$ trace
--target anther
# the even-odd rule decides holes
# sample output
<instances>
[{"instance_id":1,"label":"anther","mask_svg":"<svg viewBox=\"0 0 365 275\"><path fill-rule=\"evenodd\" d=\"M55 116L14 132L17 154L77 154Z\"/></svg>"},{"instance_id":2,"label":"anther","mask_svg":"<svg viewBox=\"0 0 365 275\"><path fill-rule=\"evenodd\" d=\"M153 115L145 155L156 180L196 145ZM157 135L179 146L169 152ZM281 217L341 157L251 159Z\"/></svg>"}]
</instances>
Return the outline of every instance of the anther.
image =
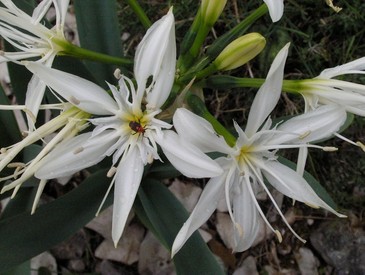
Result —
<instances>
[{"instance_id":1,"label":"anther","mask_svg":"<svg viewBox=\"0 0 365 275\"><path fill-rule=\"evenodd\" d=\"M84 151L84 147L81 146L77 148L73 151L73 155L74 153L75 155L80 153Z\"/></svg>"},{"instance_id":2,"label":"anther","mask_svg":"<svg viewBox=\"0 0 365 275\"><path fill-rule=\"evenodd\" d=\"M276 229L274 233L276 234L276 235L278 239L279 243L281 243L283 239L282 240L282 236L281 233L277 230Z\"/></svg>"},{"instance_id":3,"label":"anther","mask_svg":"<svg viewBox=\"0 0 365 275\"><path fill-rule=\"evenodd\" d=\"M122 76L121 71L118 67L114 72L114 76L116 79L120 79Z\"/></svg>"},{"instance_id":4,"label":"anther","mask_svg":"<svg viewBox=\"0 0 365 275\"><path fill-rule=\"evenodd\" d=\"M310 135L311 131L308 131L302 134L297 138L302 139L303 139Z\"/></svg>"},{"instance_id":5,"label":"anther","mask_svg":"<svg viewBox=\"0 0 365 275\"><path fill-rule=\"evenodd\" d=\"M12 162L14 163L10 163L6 166L9 168L17 168L19 167L24 168L26 166L25 163L19 162Z\"/></svg>"},{"instance_id":6,"label":"anther","mask_svg":"<svg viewBox=\"0 0 365 275\"><path fill-rule=\"evenodd\" d=\"M72 95L69 99L69 102L75 105L79 105L80 103L80 101L76 98L73 96Z\"/></svg>"},{"instance_id":7,"label":"anther","mask_svg":"<svg viewBox=\"0 0 365 275\"><path fill-rule=\"evenodd\" d=\"M323 151L330 152L336 151L339 149L337 147L327 146L326 146L322 148Z\"/></svg>"},{"instance_id":8,"label":"anther","mask_svg":"<svg viewBox=\"0 0 365 275\"><path fill-rule=\"evenodd\" d=\"M357 145L365 152L365 145L359 141L357 141L356 144Z\"/></svg>"},{"instance_id":9,"label":"anther","mask_svg":"<svg viewBox=\"0 0 365 275\"><path fill-rule=\"evenodd\" d=\"M114 176L115 172L116 174L117 168L113 166L114 167L111 167L107 173L107 177L109 177L109 178L113 176Z\"/></svg>"}]
</instances>

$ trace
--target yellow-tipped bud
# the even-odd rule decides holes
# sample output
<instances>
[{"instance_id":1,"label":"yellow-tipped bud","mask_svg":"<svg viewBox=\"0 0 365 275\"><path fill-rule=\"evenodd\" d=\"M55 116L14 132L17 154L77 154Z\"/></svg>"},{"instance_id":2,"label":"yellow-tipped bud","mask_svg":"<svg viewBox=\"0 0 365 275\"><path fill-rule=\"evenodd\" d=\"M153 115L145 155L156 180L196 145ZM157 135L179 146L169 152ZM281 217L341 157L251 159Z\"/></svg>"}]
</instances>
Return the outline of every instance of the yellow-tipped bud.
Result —
<instances>
[{"instance_id":1,"label":"yellow-tipped bud","mask_svg":"<svg viewBox=\"0 0 365 275\"><path fill-rule=\"evenodd\" d=\"M234 69L243 65L258 55L263 49L265 47L266 41L264 37L258 33L251 33L238 38L231 42L219 55L214 62L218 70L229 70Z\"/></svg>"},{"instance_id":2,"label":"yellow-tipped bud","mask_svg":"<svg viewBox=\"0 0 365 275\"><path fill-rule=\"evenodd\" d=\"M202 0L201 7L201 15L205 23L210 26L213 26L215 22L216 22L223 10L226 4L227 0Z\"/></svg>"}]
</instances>

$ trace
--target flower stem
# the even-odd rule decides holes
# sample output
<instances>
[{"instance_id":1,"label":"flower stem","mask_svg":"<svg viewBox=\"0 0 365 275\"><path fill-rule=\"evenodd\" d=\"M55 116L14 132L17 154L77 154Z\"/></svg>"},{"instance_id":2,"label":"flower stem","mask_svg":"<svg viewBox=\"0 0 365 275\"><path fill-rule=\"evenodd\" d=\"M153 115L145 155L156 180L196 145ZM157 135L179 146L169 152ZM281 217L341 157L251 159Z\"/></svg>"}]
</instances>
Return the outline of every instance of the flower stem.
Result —
<instances>
[{"instance_id":1,"label":"flower stem","mask_svg":"<svg viewBox=\"0 0 365 275\"><path fill-rule=\"evenodd\" d=\"M137 16L141 22L143 26L147 29L153 24L151 22L142 8L136 0L126 0L127 3L131 8Z\"/></svg>"},{"instance_id":2,"label":"flower stem","mask_svg":"<svg viewBox=\"0 0 365 275\"><path fill-rule=\"evenodd\" d=\"M217 76L212 76L208 78L202 80L196 84L199 87L205 88L220 89L227 89L244 87L255 88L260 88L265 81L265 78L242 78L230 76L219 75ZM290 93L297 93L301 90L302 84L305 80L283 80L282 91Z\"/></svg>"},{"instance_id":3,"label":"flower stem","mask_svg":"<svg viewBox=\"0 0 365 275\"><path fill-rule=\"evenodd\" d=\"M58 44L60 44L63 50L59 53L62 55L65 55L81 59L85 59L93 61L118 65L124 65L128 66L133 64L133 61L127 58L126 58L111 56L110 55L97 52L83 48L80 47L64 41L57 41Z\"/></svg>"}]
</instances>

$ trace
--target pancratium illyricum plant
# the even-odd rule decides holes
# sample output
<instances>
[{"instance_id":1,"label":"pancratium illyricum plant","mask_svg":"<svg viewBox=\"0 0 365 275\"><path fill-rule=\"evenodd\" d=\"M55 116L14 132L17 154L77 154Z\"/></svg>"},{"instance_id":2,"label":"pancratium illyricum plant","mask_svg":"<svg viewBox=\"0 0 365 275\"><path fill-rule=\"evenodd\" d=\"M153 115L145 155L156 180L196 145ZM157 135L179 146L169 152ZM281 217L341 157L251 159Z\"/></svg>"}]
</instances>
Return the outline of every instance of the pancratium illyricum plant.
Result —
<instances>
[{"instance_id":1,"label":"pancratium illyricum plant","mask_svg":"<svg viewBox=\"0 0 365 275\"><path fill-rule=\"evenodd\" d=\"M135 59L134 74L137 85L125 76L120 76L119 87L109 85L112 97L103 89L91 82L70 74L35 63L27 63L26 67L57 93L82 110L98 117L90 119L91 123L96 126L94 130L77 136L61 144L44 158L45 164L34 173L37 178L44 180L72 174L82 169L96 164L107 156L113 155L113 166L109 171L109 176L113 176L114 194L112 238L116 246L123 232L128 215L132 206L142 178L144 166L156 159L160 159L157 144L161 147L163 152L168 159L180 172L189 177L196 177L200 178L220 175L223 171L215 162L194 146L181 139L174 131L169 130L172 126L157 117L171 90L175 75L176 53L174 23L174 17L171 10L165 16L151 26L137 48Z\"/></svg>"},{"instance_id":2,"label":"pancratium illyricum plant","mask_svg":"<svg viewBox=\"0 0 365 275\"><path fill-rule=\"evenodd\" d=\"M281 149L290 148L313 147L329 151L336 148L315 146L307 143L329 136L339 129L343 122L345 110L331 106L325 106L316 110L293 118L273 127L272 122L269 115L276 105L280 96L283 77L284 66L288 51L289 45L286 45L278 54L272 65L265 82L257 93L252 105L244 131L235 122L235 128L238 134L235 144L228 145L223 137L217 135L212 126L202 118L185 109L178 109L174 116L174 125L180 135L206 152L217 151L227 155L216 160L225 172L221 175L213 178L209 181L192 213L179 232L175 240L172 250L172 255L178 252L189 237L196 230L209 218L216 208L219 200L225 197L227 205L234 227L234 251L243 251L249 248L254 241L259 229L258 219L260 215L275 234L281 242L281 234L271 226L256 199L257 191L264 189L287 226L300 240L305 241L298 236L287 222L283 214L273 198L264 181L265 177L272 186L280 192L296 201L300 201L317 208L321 207L332 212L340 217L344 217L323 201L314 191L302 176L279 161L276 152ZM189 131L189 127L200 128L199 132ZM322 116L327 110L333 116Z\"/></svg>"}]
</instances>

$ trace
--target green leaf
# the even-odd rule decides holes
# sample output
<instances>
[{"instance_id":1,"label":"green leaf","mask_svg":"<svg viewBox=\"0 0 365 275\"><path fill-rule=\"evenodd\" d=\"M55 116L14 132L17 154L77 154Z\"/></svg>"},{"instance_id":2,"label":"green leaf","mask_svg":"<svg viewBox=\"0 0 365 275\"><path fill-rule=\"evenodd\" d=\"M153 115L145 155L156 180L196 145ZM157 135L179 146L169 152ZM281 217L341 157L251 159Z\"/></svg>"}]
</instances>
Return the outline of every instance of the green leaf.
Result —
<instances>
[{"instance_id":1,"label":"green leaf","mask_svg":"<svg viewBox=\"0 0 365 275\"><path fill-rule=\"evenodd\" d=\"M0 147L6 147L20 140L21 140L21 136L13 111L3 110L1 111L0 112L0 138L1 144L0 142ZM0 104L3 105L9 105L9 101L6 95L0 84Z\"/></svg>"},{"instance_id":2,"label":"green leaf","mask_svg":"<svg viewBox=\"0 0 365 275\"><path fill-rule=\"evenodd\" d=\"M170 162L166 161L163 162L155 161L148 171L148 176L153 178L161 180L164 179L177 177L181 175L181 174Z\"/></svg>"},{"instance_id":3,"label":"green leaf","mask_svg":"<svg viewBox=\"0 0 365 275\"><path fill-rule=\"evenodd\" d=\"M48 249L69 237L93 218L109 185L110 181L106 176L107 170L102 170L87 178L82 184L67 194L47 204L40 206L33 216L28 212L24 212L14 217L4 219L0 219L0 273L10 269ZM104 204L105 207L112 203L110 196Z\"/></svg>"},{"instance_id":4,"label":"green leaf","mask_svg":"<svg viewBox=\"0 0 365 275\"><path fill-rule=\"evenodd\" d=\"M27 261L19 265L13 269L10 270L4 273L1 274L4 275L18 275L31 274L31 270L30 261Z\"/></svg>"},{"instance_id":5,"label":"green leaf","mask_svg":"<svg viewBox=\"0 0 365 275\"><path fill-rule=\"evenodd\" d=\"M304 178L316 193L321 199L331 207L334 209L338 208L336 204L331 197L327 192L323 186L309 173L305 171L303 176ZM294 170L296 170L297 165L294 163L285 158L281 157L278 158L279 162L285 165Z\"/></svg>"},{"instance_id":6,"label":"green leaf","mask_svg":"<svg viewBox=\"0 0 365 275\"><path fill-rule=\"evenodd\" d=\"M147 225L152 226L152 232L157 233L157 236L164 245L171 249L174 240L179 230L188 217L188 213L181 204L167 188L167 187L158 181L148 179L143 181L139 190L134 209L141 220L148 217ZM180 274L224 274L222 269L197 231L189 239L180 251L177 253L173 259L177 273Z\"/></svg>"},{"instance_id":7,"label":"green leaf","mask_svg":"<svg viewBox=\"0 0 365 275\"><path fill-rule=\"evenodd\" d=\"M122 46L120 36L120 31L118 27L117 4L115 0L75 0L74 5L79 35L81 46L87 49L119 57L122 57ZM85 62L99 84L107 88L105 81L112 83L116 82L113 73L116 67L108 64L102 64L89 61Z\"/></svg>"},{"instance_id":8,"label":"green leaf","mask_svg":"<svg viewBox=\"0 0 365 275\"><path fill-rule=\"evenodd\" d=\"M8 218L14 217L25 212L29 212L31 209L35 196L37 189L38 188L21 188L13 199L10 200L7 205L3 212L2 212L0 217L0 221L4 220Z\"/></svg>"}]
</instances>

